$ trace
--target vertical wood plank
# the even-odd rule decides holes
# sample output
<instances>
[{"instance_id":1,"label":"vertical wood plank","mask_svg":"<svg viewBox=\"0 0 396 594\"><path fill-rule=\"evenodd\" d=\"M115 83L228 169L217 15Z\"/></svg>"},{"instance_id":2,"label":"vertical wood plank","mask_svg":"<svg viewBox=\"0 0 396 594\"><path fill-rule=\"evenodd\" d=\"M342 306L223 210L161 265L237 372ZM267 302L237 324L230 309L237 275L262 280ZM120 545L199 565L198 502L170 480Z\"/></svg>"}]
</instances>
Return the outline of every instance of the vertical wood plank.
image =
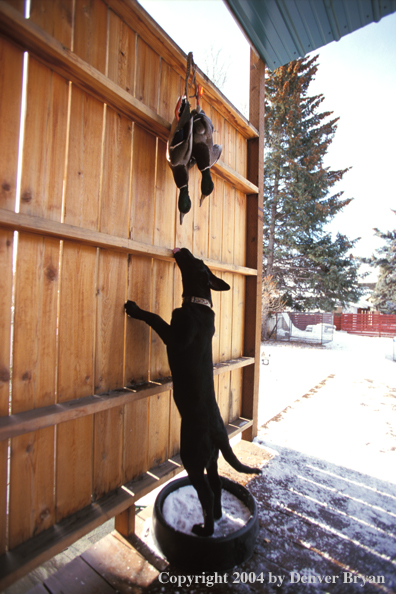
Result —
<instances>
[{"instance_id":1,"label":"vertical wood plank","mask_svg":"<svg viewBox=\"0 0 396 594\"><path fill-rule=\"evenodd\" d=\"M102 145L103 109L103 104L82 91L74 85L72 89L70 125L70 136L65 199L65 213L64 222L70 224L96 230L98 227Z\"/></svg>"},{"instance_id":2,"label":"vertical wood plank","mask_svg":"<svg viewBox=\"0 0 396 594\"><path fill-rule=\"evenodd\" d=\"M135 401L125 406L124 445L124 464L125 474L124 481L127 482L142 473L148 471L148 423L149 419L148 404L148 398Z\"/></svg>"},{"instance_id":3,"label":"vertical wood plank","mask_svg":"<svg viewBox=\"0 0 396 594\"><path fill-rule=\"evenodd\" d=\"M176 208L176 246L181 247L185 247L193 251L193 228L194 226L193 209L185 215L182 225L180 225L180 217L178 208ZM190 194L191 201L195 198ZM177 200L179 196L179 191L177 191Z\"/></svg>"},{"instance_id":4,"label":"vertical wood plank","mask_svg":"<svg viewBox=\"0 0 396 594\"><path fill-rule=\"evenodd\" d=\"M236 169L238 173L244 177L246 177L247 165L247 142L241 133L237 131L236 134Z\"/></svg>"},{"instance_id":5,"label":"vertical wood plank","mask_svg":"<svg viewBox=\"0 0 396 594\"><path fill-rule=\"evenodd\" d=\"M220 334L220 361L223 361L231 359L232 351L232 328L233 306L233 277L232 273L225 272L220 275L218 272L217 275L230 285L231 289L228 291L221 292L221 321L220 325L221 329Z\"/></svg>"},{"instance_id":6,"label":"vertical wood plank","mask_svg":"<svg viewBox=\"0 0 396 594\"><path fill-rule=\"evenodd\" d=\"M58 399L59 403L92 394L94 389L93 367L94 353L95 305L95 284L96 250L97 249L64 241L63 252L60 300L59 331Z\"/></svg>"},{"instance_id":7,"label":"vertical wood plank","mask_svg":"<svg viewBox=\"0 0 396 594\"><path fill-rule=\"evenodd\" d=\"M19 237L16 276L13 363L12 413L15 413L55 403L55 391L57 304L59 275L59 240L46 238L31 234L20 233Z\"/></svg>"},{"instance_id":8,"label":"vertical wood plank","mask_svg":"<svg viewBox=\"0 0 396 594\"><path fill-rule=\"evenodd\" d=\"M242 395L243 379L243 369L236 369L231 372L231 382L230 405L230 413L229 411L230 422L241 416Z\"/></svg>"},{"instance_id":9,"label":"vertical wood plank","mask_svg":"<svg viewBox=\"0 0 396 594\"><path fill-rule=\"evenodd\" d=\"M96 249L64 241L61 278L59 328L58 397L59 403L92 394L94 389L94 356L95 302ZM56 517L57 521L90 503L92 490L92 456L93 418L89 416L61 424L57 428L56 485Z\"/></svg>"},{"instance_id":10,"label":"vertical wood plank","mask_svg":"<svg viewBox=\"0 0 396 594\"><path fill-rule=\"evenodd\" d=\"M229 122L225 121L224 124L224 145L223 152L224 156L223 158L228 165L233 169L236 169L236 130Z\"/></svg>"},{"instance_id":11,"label":"vertical wood plank","mask_svg":"<svg viewBox=\"0 0 396 594\"><path fill-rule=\"evenodd\" d=\"M159 315L168 323L170 323L173 309L173 286L174 264L154 259L153 268L152 303L150 311ZM150 379L154 381L171 375L167 357L166 346L155 331L151 329L151 345L150 368Z\"/></svg>"},{"instance_id":12,"label":"vertical wood plank","mask_svg":"<svg viewBox=\"0 0 396 594\"><path fill-rule=\"evenodd\" d=\"M169 122L172 122L174 118L174 112L178 98L180 94L180 76L161 58L160 67L160 88L159 105L158 114Z\"/></svg>"},{"instance_id":13,"label":"vertical wood plank","mask_svg":"<svg viewBox=\"0 0 396 594\"><path fill-rule=\"evenodd\" d=\"M229 263L234 263L234 241L236 221L235 220L235 188L231 187L228 183L224 183L224 205L223 228L223 238L222 261Z\"/></svg>"},{"instance_id":14,"label":"vertical wood plank","mask_svg":"<svg viewBox=\"0 0 396 594\"><path fill-rule=\"evenodd\" d=\"M134 504L133 504L123 512L115 517L115 529L122 535L126 538L134 534L135 530L135 525L136 509Z\"/></svg>"},{"instance_id":15,"label":"vertical wood plank","mask_svg":"<svg viewBox=\"0 0 396 594\"><path fill-rule=\"evenodd\" d=\"M125 385L148 381L149 377L150 357L150 329L148 325L141 321L127 317L126 324L125 370ZM150 310L151 302L152 261L149 258L130 256L128 271L128 283L127 298L134 301L143 309Z\"/></svg>"},{"instance_id":16,"label":"vertical wood plank","mask_svg":"<svg viewBox=\"0 0 396 594\"><path fill-rule=\"evenodd\" d=\"M215 332L212 341L212 350L213 362L216 363L220 362L222 360L220 356L220 338L222 330L221 327L222 320L221 315L221 292L212 291L213 310L215 313ZM216 276L221 277L221 273L216 272Z\"/></svg>"},{"instance_id":17,"label":"vertical wood plank","mask_svg":"<svg viewBox=\"0 0 396 594\"><path fill-rule=\"evenodd\" d=\"M57 430L56 482L56 523L69 515L91 503L92 483L92 455L93 421L92 415L62 423L58 425Z\"/></svg>"},{"instance_id":18,"label":"vertical wood plank","mask_svg":"<svg viewBox=\"0 0 396 594\"><path fill-rule=\"evenodd\" d=\"M89 64L101 72L105 74L106 68L107 13L108 11L106 4L101 0L76 0L74 31L74 52Z\"/></svg>"},{"instance_id":19,"label":"vertical wood plank","mask_svg":"<svg viewBox=\"0 0 396 594\"><path fill-rule=\"evenodd\" d=\"M12 412L16 413L55 403L56 338L59 252L59 241L28 234L20 233L19 237L16 273L12 397ZM10 508L9 545L11 549L54 523L54 426L11 439Z\"/></svg>"},{"instance_id":20,"label":"vertical wood plank","mask_svg":"<svg viewBox=\"0 0 396 594\"><path fill-rule=\"evenodd\" d=\"M29 58L28 76L25 133L22 168L20 211L25 213L60 221L61 217L64 170L65 164L67 121L68 93L68 82L31 57Z\"/></svg>"},{"instance_id":21,"label":"vertical wood plank","mask_svg":"<svg viewBox=\"0 0 396 594\"><path fill-rule=\"evenodd\" d=\"M206 258L208 254L209 232L209 213L211 205L211 201L214 192L204 200L204 201L200 207L201 187L201 174L196 166L193 171L193 175L190 175L191 181L191 192L190 196L193 202L191 213L194 218L193 237L193 252L196 257L201 258Z\"/></svg>"},{"instance_id":22,"label":"vertical wood plank","mask_svg":"<svg viewBox=\"0 0 396 594\"><path fill-rule=\"evenodd\" d=\"M94 414L94 432L93 491L94 498L97 499L109 491L114 489L122 484L124 478L123 459L123 426L124 406L119 406L106 411Z\"/></svg>"},{"instance_id":23,"label":"vertical wood plank","mask_svg":"<svg viewBox=\"0 0 396 594\"><path fill-rule=\"evenodd\" d=\"M12 279L13 235L12 231L0 229L0 334L3 338L0 342L0 416L8 415L9 399L10 365L10 343L11 321ZM2 441L0 444L0 555L4 553L6 548L7 504L7 463L8 441Z\"/></svg>"},{"instance_id":24,"label":"vertical wood plank","mask_svg":"<svg viewBox=\"0 0 396 594\"><path fill-rule=\"evenodd\" d=\"M148 448L148 453L149 467L152 468L164 462L168 457L169 420L170 408L170 391L149 398L149 425Z\"/></svg>"},{"instance_id":25,"label":"vertical wood plank","mask_svg":"<svg viewBox=\"0 0 396 594\"><path fill-rule=\"evenodd\" d=\"M97 322L95 360L95 393L123 387L124 326L125 322L124 307L126 288L127 255L115 253L107 250L99 250L97 301ZM94 416L94 495L97 499L103 494L121 484L124 477L122 448L123 444L123 406L98 413Z\"/></svg>"},{"instance_id":26,"label":"vertical wood plank","mask_svg":"<svg viewBox=\"0 0 396 594\"><path fill-rule=\"evenodd\" d=\"M176 203L177 191L170 168L166 160L166 144L162 141L158 139L157 165L157 169L155 189L155 212L154 235L154 244L160 246L171 248L175 247L175 230L176 218L175 214L177 209Z\"/></svg>"},{"instance_id":27,"label":"vertical wood plank","mask_svg":"<svg viewBox=\"0 0 396 594\"><path fill-rule=\"evenodd\" d=\"M95 394L123 387L124 327L125 323L124 306L126 294L127 272L127 255L106 250L100 250L98 266L98 286L96 291L97 311L97 321L95 359Z\"/></svg>"},{"instance_id":28,"label":"vertical wood plank","mask_svg":"<svg viewBox=\"0 0 396 594\"><path fill-rule=\"evenodd\" d=\"M152 49L139 37L137 42L136 75L136 98L143 102L147 106L158 113L159 93L159 66L160 60L158 54Z\"/></svg>"},{"instance_id":29,"label":"vertical wood plank","mask_svg":"<svg viewBox=\"0 0 396 594\"><path fill-rule=\"evenodd\" d=\"M236 189L234 204L235 210L235 225L234 248L234 264L244 266L246 261L246 195Z\"/></svg>"},{"instance_id":30,"label":"vertical wood plank","mask_svg":"<svg viewBox=\"0 0 396 594\"><path fill-rule=\"evenodd\" d=\"M101 198L100 231L120 237L129 237L130 198L131 168L132 134L132 123L122 116L111 109L107 107L104 144L103 175Z\"/></svg>"},{"instance_id":31,"label":"vertical wood plank","mask_svg":"<svg viewBox=\"0 0 396 594\"><path fill-rule=\"evenodd\" d=\"M223 223L224 188L224 181L213 174L212 176L215 181L215 188L213 193L210 197L209 230L209 258L221 261L222 253Z\"/></svg>"},{"instance_id":32,"label":"vertical wood plank","mask_svg":"<svg viewBox=\"0 0 396 594\"><path fill-rule=\"evenodd\" d=\"M156 153L156 138L135 124L134 128L133 151L132 199L131 216L131 238L140 241L151 244L153 240L155 183Z\"/></svg>"},{"instance_id":33,"label":"vertical wood plank","mask_svg":"<svg viewBox=\"0 0 396 594\"><path fill-rule=\"evenodd\" d=\"M255 357L255 364L244 368L243 379L243 390L242 413L244 417L253 419L253 426L242 434L243 439L252 440L257 434L258 394L260 363L261 290L262 276L262 218L259 214L263 207L264 181L264 133L265 65L251 49L250 63L251 67L250 88L249 118L252 123L259 131L259 139L248 140L248 179L259 187L259 193L247 196L247 220L246 257L246 266L257 268L257 278L251 277L246 279L244 355Z\"/></svg>"},{"instance_id":34,"label":"vertical wood plank","mask_svg":"<svg viewBox=\"0 0 396 594\"><path fill-rule=\"evenodd\" d=\"M0 37L0 127L1 131L0 154L0 207L10 210L14 210L15 204L19 136L21 102L22 82L22 72L23 52Z\"/></svg>"},{"instance_id":35,"label":"vertical wood plank","mask_svg":"<svg viewBox=\"0 0 396 594\"><path fill-rule=\"evenodd\" d=\"M53 0L50 2L47 0L31 0L30 9L30 20L63 44L64 48L71 49L72 37L73 7L73 0Z\"/></svg>"},{"instance_id":36,"label":"vertical wood plank","mask_svg":"<svg viewBox=\"0 0 396 594\"><path fill-rule=\"evenodd\" d=\"M243 356L244 342L244 337L245 299L245 279L243 275L235 274L233 276L233 283L232 290L233 294L232 317L232 341L231 358L236 359Z\"/></svg>"},{"instance_id":37,"label":"vertical wood plank","mask_svg":"<svg viewBox=\"0 0 396 594\"><path fill-rule=\"evenodd\" d=\"M230 404L231 382L231 376L230 372L226 372L219 375L218 388L218 403L221 415L223 420L226 425L230 422Z\"/></svg>"},{"instance_id":38,"label":"vertical wood plank","mask_svg":"<svg viewBox=\"0 0 396 594\"><path fill-rule=\"evenodd\" d=\"M136 33L129 28L115 13L109 10L109 31L108 54L108 77L128 92L133 95L135 91L135 61Z\"/></svg>"},{"instance_id":39,"label":"vertical wood plank","mask_svg":"<svg viewBox=\"0 0 396 594\"><path fill-rule=\"evenodd\" d=\"M10 487L9 520L9 548L12 549L23 542L54 524L54 427L50 427L33 432L11 439Z\"/></svg>"},{"instance_id":40,"label":"vertical wood plank","mask_svg":"<svg viewBox=\"0 0 396 594\"><path fill-rule=\"evenodd\" d=\"M12 289L13 279L13 232L8 230L0 229L0 334L2 338L0 342L0 416L8 415L9 388L10 374L10 344L11 322Z\"/></svg>"}]
</instances>

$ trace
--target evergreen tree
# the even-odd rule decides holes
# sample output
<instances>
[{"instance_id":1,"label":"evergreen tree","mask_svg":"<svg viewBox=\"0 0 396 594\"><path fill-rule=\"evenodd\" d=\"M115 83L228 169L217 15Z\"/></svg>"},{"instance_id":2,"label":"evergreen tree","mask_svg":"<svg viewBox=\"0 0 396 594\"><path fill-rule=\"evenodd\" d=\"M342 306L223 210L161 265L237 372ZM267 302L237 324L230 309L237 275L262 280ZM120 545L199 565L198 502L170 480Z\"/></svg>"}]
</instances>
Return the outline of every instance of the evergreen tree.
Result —
<instances>
[{"instance_id":1,"label":"evergreen tree","mask_svg":"<svg viewBox=\"0 0 396 594\"><path fill-rule=\"evenodd\" d=\"M343 192L331 194L333 186L342 179L348 169L334 171L324 165L323 160L336 131L338 118L331 119L332 112L319 112L324 95L308 97L308 87L318 69L317 57L297 60L266 74L266 127L264 214L264 274L272 276L285 297L290 308L303 310L317 308L332 310L337 302L342 304L357 300L362 293L358 284L358 262L347 254L356 242L339 234L333 242L331 235L324 232L324 227L352 199L342 199Z\"/></svg>"},{"instance_id":2,"label":"evergreen tree","mask_svg":"<svg viewBox=\"0 0 396 594\"><path fill-rule=\"evenodd\" d=\"M372 296L374 306L382 313L392 314L396 314L396 228L395 230L384 233L375 228L374 230L376 235L387 242L384 246L377 250L377 255L373 255L370 259L366 259L365 262L369 263L373 266L379 268L378 280Z\"/></svg>"}]
</instances>

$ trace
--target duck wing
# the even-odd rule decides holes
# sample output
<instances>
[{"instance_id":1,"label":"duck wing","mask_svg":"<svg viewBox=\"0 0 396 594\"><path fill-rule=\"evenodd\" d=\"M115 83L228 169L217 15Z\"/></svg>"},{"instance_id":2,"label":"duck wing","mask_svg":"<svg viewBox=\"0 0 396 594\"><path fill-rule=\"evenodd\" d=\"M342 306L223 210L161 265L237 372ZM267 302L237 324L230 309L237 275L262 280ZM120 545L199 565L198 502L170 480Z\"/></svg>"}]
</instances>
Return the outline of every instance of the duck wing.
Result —
<instances>
[{"instance_id":1,"label":"duck wing","mask_svg":"<svg viewBox=\"0 0 396 594\"><path fill-rule=\"evenodd\" d=\"M181 166L192 167L190 163L192 155L193 133L193 120L191 116L189 104L186 102L179 119L175 117L172 123L167 145L167 160L172 168Z\"/></svg>"},{"instance_id":2,"label":"duck wing","mask_svg":"<svg viewBox=\"0 0 396 594\"><path fill-rule=\"evenodd\" d=\"M192 155L196 160L199 169L202 171L213 166L220 157L222 150L222 145L213 144L213 126L209 117L202 111L193 113L193 138Z\"/></svg>"}]
</instances>

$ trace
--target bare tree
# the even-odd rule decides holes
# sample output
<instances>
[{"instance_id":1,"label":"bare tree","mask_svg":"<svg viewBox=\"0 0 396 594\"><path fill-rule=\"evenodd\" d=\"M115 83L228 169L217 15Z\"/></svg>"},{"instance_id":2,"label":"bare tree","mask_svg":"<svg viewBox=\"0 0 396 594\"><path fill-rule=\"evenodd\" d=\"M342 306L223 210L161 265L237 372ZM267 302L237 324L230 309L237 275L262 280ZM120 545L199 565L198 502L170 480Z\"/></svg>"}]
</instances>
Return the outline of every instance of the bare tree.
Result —
<instances>
[{"instance_id":1,"label":"bare tree","mask_svg":"<svg viewBox=\"0 0 396 594\"><path fill-rule=\"evenodd\" d=\"M212 82L222 91L228 79L228 75L231 65L229 56L227 60L223 56L223 52L222 48L216 48L212 43L206 50L202 68Z\"/></svg>"},{"instance_id":2,"label":"bare tree","mask_svg":"<svg viewBox=\"0 0 396 594\"><path fill-rule=\"evenodd\" d=\"M261 340L266 340L267 336L267 322L271 313L275 313L283 311L285 307L285 301L279 294L276 282L272 275L267 275L263 277L262 286L262 315L261 336Z\"/></svg>"}]
</instances>

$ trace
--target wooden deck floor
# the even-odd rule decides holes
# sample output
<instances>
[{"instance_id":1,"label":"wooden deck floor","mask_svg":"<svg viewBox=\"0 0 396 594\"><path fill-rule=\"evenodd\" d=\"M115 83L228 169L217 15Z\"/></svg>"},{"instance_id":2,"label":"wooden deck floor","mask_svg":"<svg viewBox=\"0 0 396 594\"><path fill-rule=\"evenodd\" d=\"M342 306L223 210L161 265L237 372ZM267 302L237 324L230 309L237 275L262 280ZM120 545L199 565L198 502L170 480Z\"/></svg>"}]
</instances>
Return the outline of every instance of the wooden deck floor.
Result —
<instances>
[{"instance_id":1,"label":"wooden deck floor","mask_svg":"<svg viewBox=\"0 0 396 594\"><path fill-rule=\"evenodd\" d=\"M352 594L359 593L367 594L396 592L396 496L393 479L388 482L357 470L329 463L309 446L307 455L288 438L288 427L300 422L302 435L309 427L304 422L309 406L321 410L322 427L315 432L315 440L322 434L324 442L341 438L340 431L326 423L326 389L328 393L328 405L334 407L334 378L330 377L307 395L306 400L263 427L259 435L264 448L243 441L236 445L238 457L247 464L265 463L263 476L253 478L228 471L229 467L223 462L221 473L246 485L256 498L259 510L260 530L252 558L227 576L217 575L217 583L209 587L206 574L194 576L192 585L181 584L188 576L176 570L148 549L146 537L148 510L144 510L137 518L137 535L128 540L113 532L93 545L81 555L31 590L30 594L49 594L137 593L148 594L227 592L246 593L263 592ZM383 390L374 397L373 386L369 385L368 399L359 403L370 416L380 406L389 406L388 439L389 451L378 450L378 460L392 461L396 451L396 437L391 428L395 410L396 390ZM349 407L353 406L354 397L351 384ZM346 438L355 439L352 426ZM355 394L365 387L355 383Z\"/></svg>"}]
</instances>

